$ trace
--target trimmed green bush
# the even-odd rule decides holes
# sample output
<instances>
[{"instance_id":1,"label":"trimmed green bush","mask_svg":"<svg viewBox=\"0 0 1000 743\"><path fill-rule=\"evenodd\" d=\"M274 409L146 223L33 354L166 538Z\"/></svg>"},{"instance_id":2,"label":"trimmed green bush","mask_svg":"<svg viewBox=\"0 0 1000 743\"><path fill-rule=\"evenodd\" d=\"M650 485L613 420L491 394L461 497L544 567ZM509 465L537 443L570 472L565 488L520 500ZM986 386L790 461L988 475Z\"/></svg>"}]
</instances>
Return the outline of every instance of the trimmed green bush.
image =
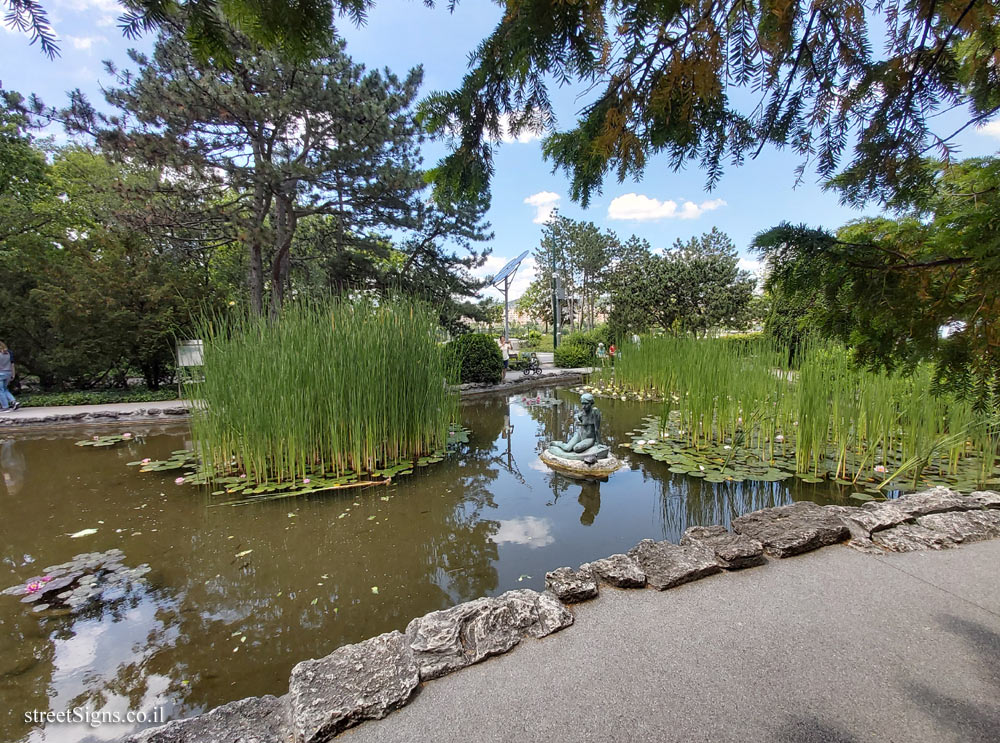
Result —
<instances>
[{"instance_id":1,"label":"trimmed green bush","mask_svg":"<svg viewBox=\"0 0 1000 743\"><path fill-rule=\"evenodd\" d=\"M568 368L591 367L595 365L595 352L587 346L580 343L568 343L564 341L556 348L554 355L554 362L556 367L563 368Z\"/></svg>"},{"instance_id":2,"label":"trimmed green bush","mask_svg":"<svg viewBox=\"0 0 1000 743\"><path fill-rule=\"evenodd\" d=\"M503 370L502 354L498 345L492 337L479 333L470 333L455 338L446 347L459 372L459 382L464 383L479 383L496 384L501 381Z\"/></svg>"}]
</instances>

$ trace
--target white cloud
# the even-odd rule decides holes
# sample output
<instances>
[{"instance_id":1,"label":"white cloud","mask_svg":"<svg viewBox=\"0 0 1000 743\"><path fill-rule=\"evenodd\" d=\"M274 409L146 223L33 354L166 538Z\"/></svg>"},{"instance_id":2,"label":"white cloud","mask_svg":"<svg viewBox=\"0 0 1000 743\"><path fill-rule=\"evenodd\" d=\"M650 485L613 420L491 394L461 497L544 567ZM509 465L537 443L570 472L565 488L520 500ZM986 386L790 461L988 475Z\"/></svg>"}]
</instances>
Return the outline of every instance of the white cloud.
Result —
<instances>
[{"instance_id":1,"label":"white cloud","mask_svg":"<svg viewBox=\"0 0 1000 743\"><path fill-rule=\"evenodd\" d=\"M701 216L704 212L715 210L727 204L721 199L705 201L700 204L685 200L681 205L672 200L663 201L640 194L630 193L615 198L608 207L608 218L614 220L650 221L664 219L695 219Z\"/></svg>"},{"instance_id":2,"label":"white cloud","mask_svg":"<svg viewBox=\"0 0 1000 743\"><path fill-rule=\"evenodd\" d=\"M981 134L998 138L1000 138L1000 120L995 120L978 127L977 131Z\"/></svg>"},{"instance_id":3,"label":"white cloud","mask_svg":"<svg viewBox=\"0 0 1000 743\"><path fill-rule=\"evenodd\" d=\"M80 37L68 35L65 38L71 43L74 49L81 50L90 50L93 45L103 43L108 40L102 36L88 36Z\"/></svg>"},{"instance_id":4,"label":"white cloud","mask_svg":"<svg viewBox=\"0 0 1000 743\"><path fill-rule=\"evenodd\" d=\"M543 191L532 195L524 199L524 203L531 205L537 210L533 222L537 224L545 224L551 217L561 198L558 194L547 191Z\"/></svg>"},{"instance_id":5,"label":"white cloud","mask_svg":"<svg viewBox=\"0 0 1000 743\"><path fill-rule=\"evenodd\" d=\"M491 541L500 544L508 543L526 545L533 549L545 546L554 542L554 538L551 534L551 523L549 519L542 519L535 517L529 516L515 519L500 520L498 532L490 537Z\"/></svg>"}]
</instances>

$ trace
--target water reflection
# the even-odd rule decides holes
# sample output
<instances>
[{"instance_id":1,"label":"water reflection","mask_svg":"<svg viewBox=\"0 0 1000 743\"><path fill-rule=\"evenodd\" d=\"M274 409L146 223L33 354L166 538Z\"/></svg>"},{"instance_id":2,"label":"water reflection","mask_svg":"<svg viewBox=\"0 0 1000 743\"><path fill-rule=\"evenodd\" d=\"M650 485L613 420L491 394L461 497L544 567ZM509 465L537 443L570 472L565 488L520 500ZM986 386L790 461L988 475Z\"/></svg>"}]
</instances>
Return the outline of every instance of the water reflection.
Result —
<instances>
[{"instance_id":1,"label":"water reflection","mask_svg":"<svg viewBox=\"0 0 1000 743\"><path fill-rule=\"evenodd\" d=\"M523 518L502 520L498 522L500 528L491 536L491 540L498 544L506 543L528 545L534 548L546 546L555 541L551 533L552 525L548 519L542 519L535 517L525 517Z\"/></svg>"},{"instance_id":2,"label":"water reflection","mask_svg":"<svg viewBox=\"0 0 1000 743\"><path fill-rule=\"evenodd\" d=\"M24 482L26 464L23 454L19 451L16 441L12 438L4 438L0 443L0 471L2 475L4 494L15 497L21 490Z\"/></svg>"},{"instance_id":3,"label":"water reflection","mask_svg":"<svg viewBox=\"0 0 1000 743\"><path fill-rule=\"evenodd\" d=\"M666 465L617 448L651 411L635 403L601 400L605 439L627 465L604 482L576 481L549 470L537 457L548 441L567 437L577 396L567 391L540 390L528 399L497 397L463 404L462 418L471 435L452 457L387 486L221 508L210 495L124 465L142 457L161 458L189 444L186 426L140 430L128 444L102 449L74 447L82 432L11 435L0 442L0 469L3 473L0 589L38 574L43 566L67 561L80 552L123 549L127 565L151 564L150 588L85 616L38 619L13 597L0 596L0 702L8 712L0 721L0 740L43 742L116 737L125 730L85 731L76 726L29 727L23 723L25 709L56 710L84 702L107 709L143 709L163 705L171 719L246 696L285 692L290 668L303 658L320 657L342 645L405 626L413 617L463 601L516 588L543 588L545 571L625 551L644 537L677 540L688 525L728 523L739 513L804 498L829 502L836 495L803 485L709 483L668 472ZM66 536L90 527L99 530L82 540Z\"/></svg>"},{"instance_id":4,"label":"water reflection","mask_svg":"<svg viewBox=\"0 0 1000 743\"><path fill-rule=\"evenodd\" d=\"M581 491L578 501L583 508L583 512L580 517L580 523L586 526L591 526L599 513L601 505L600 488L601 483L598 481L583 481Z\"/></svg>"}]
</instances>

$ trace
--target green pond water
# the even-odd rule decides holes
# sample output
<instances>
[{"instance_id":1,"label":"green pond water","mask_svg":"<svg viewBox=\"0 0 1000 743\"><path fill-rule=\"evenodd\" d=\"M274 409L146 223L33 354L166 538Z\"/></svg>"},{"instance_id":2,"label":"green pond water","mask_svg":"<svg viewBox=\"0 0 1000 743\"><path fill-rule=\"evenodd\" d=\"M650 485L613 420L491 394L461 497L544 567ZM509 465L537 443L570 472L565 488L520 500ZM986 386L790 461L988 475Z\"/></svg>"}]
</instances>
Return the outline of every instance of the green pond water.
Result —
<instances>
[{"instance_id":1,"label":"green pond water","mask_svg":"<svg viewBox=\"0 0 1000 743\"><path fill-rule=\"evenodd\" d=\"M537 457L546 441L566 437L577 395L567 390L539 390L536 398L556 397L560 405L532 405L536 392L466 402L461 409L470 440L444 461L400 478L390 485L218 508L208 490L173 483L177 473L140 473L125 463L146 457L161 458L192 444L186 424L2 432L0 444L3 561L0 588L17 584L81 553L122 549L126 566L150 565L148 584L115 601L72 616L38 617L15 596L0 596L0 740L44 742L113 740L136 725L26 724L24 713L87 706L107 712L161 708L167 721L250 695L285 693L290 670L297 661L325 655L342 645L405 626L414 617L477 597L519 588L543 589L545 571L625 551L642 538L677 540L689 525L727 523L741 513L798 500L846 504L848 492L792 480L775 483L711 483L668 471L668 465L617 447L655 408L638 403L601 400L605 438L628 466L603 482L584 482L553 473ZM133 432L133 440L108 448L77 447L77 439L122 430ZM68 536L87 528L98 532L77 538Z\"/></svg>"}]
</instances>

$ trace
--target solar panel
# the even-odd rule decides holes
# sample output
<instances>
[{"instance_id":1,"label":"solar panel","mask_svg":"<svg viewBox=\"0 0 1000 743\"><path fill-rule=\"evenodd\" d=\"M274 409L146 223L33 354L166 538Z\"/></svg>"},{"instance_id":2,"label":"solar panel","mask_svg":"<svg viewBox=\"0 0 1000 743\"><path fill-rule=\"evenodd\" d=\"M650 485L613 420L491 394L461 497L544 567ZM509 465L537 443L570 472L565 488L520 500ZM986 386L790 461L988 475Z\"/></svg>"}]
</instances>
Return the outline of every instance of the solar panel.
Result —
<instances>
[{"instance_id":1,"label":"solar panel","mask_svg":"<svg viewBox=\"0 0 1000 743\"><path fill-rule=\"evenodd\" d=\"M491 285L496 286L514 273L520 264L530 251L524 251L521 255L507 263L494 277Z\"/></svg>"}]
</instances>

